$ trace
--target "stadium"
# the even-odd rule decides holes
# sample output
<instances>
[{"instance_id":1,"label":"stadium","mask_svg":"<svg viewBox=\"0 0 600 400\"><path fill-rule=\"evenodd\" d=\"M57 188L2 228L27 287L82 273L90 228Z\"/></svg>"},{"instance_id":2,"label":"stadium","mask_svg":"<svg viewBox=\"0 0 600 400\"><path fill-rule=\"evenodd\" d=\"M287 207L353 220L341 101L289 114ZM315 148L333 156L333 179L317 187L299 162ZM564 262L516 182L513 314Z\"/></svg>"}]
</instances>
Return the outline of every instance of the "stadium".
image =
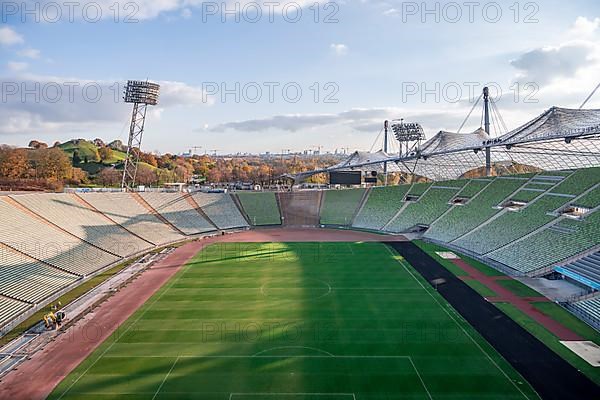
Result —
<instances>
[{"instance_id":1,"label":"stadium","mask_svg":"<svg viewBox=\"0 0 600 400\"><path fill-rule=\"evenodd\" d=\"M460 2L380 0L348 1L157 0L58 2L47 0L2 1L0 11L0 400L518 400L600 400L600 3L596 0L520 2L510 1Z\"/></svg>"},{"instance_id":2,"label":"stadium","mask_svg":"<svg viewBox=\"0 0 600 400\"><path fill-rule=\"evenodd\" d=\"M370 177L369 171L405 170L428 181L394 186L365 186L347 189L225 192L134 190L125 185L127 178L135 179L136 158L124 169L124 190L53 193L4 193L0 197L2 268L0 283L0 322L3 334L0 364L2 398L54 398L350 399L467 398L590 399L599 397L600 334L600 150L600 110L571 110L554 107L525 125L493 140L487 135L490 125L472 134L442 132L402 155L357 153L327 170L332 180ZM464 178L464 172L508 164L528 165L538 172ZM322 170L290 177L297 182ZM407 125L394 126L398 140Z\"/></svg>"}]
</instances>

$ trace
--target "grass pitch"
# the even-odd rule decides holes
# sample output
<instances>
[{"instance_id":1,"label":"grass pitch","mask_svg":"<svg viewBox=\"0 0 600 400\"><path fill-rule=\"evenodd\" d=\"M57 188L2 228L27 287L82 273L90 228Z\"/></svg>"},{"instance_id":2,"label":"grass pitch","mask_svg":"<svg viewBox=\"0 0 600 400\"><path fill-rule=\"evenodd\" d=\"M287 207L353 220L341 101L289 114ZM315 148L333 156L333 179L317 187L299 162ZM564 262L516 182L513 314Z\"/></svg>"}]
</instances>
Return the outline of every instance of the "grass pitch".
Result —
<instances>
[{"instance_id":1,"label":"grass pitch","mask_svg":"<svg viewBox=\"0 0 600 400\"><path fill-rule=\"evenodd\" d=\"M250 400L350 400L417 399L534 399L538 397L516 371L503 359L408 265L385 245L376 243L268 243L264 244L216 244L202 251L56 388L50 399L83 398Z\"/></svg>"}]
</instances>

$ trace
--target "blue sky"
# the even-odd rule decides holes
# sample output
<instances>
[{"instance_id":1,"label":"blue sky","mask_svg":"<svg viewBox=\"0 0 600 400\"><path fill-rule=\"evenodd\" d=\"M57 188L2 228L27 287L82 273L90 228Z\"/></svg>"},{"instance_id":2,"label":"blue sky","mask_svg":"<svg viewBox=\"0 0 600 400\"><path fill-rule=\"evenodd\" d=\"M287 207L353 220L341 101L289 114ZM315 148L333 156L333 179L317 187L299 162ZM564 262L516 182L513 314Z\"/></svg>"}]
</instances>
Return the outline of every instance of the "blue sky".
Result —
<instances>
[{"instance_id":1,"label":"blue sky","mask_svg":"<svg viewBox=\"0 0 600 400\"><path fill-rule=\"evenodd\" d=\"M22 146L33 138L50 142L78 138L126 139L130 106L114 100L117 85L129 79L149 79L162 83L161 103L149 113L144 149L178 153L197 145L226 152L255 152L308 149L319 145L330 151L343 148L369 150L384 119L402 118L423 123L429 138L439 130L457 130L472 106L468 88L477 94L488 81L503 91L497 103L510 130L554 105L577 108L600 78L600 4L594 0L519 2L512 1L480 2L470 7L465 2L337 1L316 3L320 12L316 22L314 1L280 1L270 22L268 2L205 2L198 0L146 0L120 3L110 0L76 3L71 21L66 7L55 23L56 11L45 1L27 2L28 14L20 2L3 2L0 18L0 75L1 79L0 142ZM480 119L478 109L464 130L477 129ZM256 17L256 7L262 7L262 15L256 23L247 21ZM588 106L600 108L600 95L591 100ZM83 91L84 84L89 91L102 90L100 98ZM237 5L242 12L224 15L224 6L233 11ZM116 21L112 5L116 3L120 11ZM222 98L223 86L234 92ZM292 22L299 8L303 13L297 22ZM102 18L95 22L98 7L102 10ZM133 21L125 23L125 17L133 13ZM70 97L67 86L75 87ZM263 93L257 98L257 86Z\"/></svg>"}]
</instances>

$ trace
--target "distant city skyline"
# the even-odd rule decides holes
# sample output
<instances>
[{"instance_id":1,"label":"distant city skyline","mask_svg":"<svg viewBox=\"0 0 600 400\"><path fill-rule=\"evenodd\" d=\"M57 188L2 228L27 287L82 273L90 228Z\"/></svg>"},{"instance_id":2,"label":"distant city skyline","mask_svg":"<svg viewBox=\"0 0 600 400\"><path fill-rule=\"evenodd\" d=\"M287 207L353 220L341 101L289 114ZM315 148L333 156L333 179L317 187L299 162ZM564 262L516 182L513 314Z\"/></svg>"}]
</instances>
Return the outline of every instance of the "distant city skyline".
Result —
<instances>
[{"instance_id":1,"label":"distant city skyline","mask_svg":"<svg viewBox=\"0 0 600 400\"><path fill-rule=\"evenodd\" d=\"M267 2L212 2L188 0L117 2L106 0L70 4L46 1L3 2L0 17L0 98L0 143L24 146L33 138L51 143L77 138L126 141L131 107L119 99L126 79L148 79L162 84L160 103L149 112L143 150L180 154L196 146L221 153L278 153L285 149L300 151L321 147L325 150L370 150L385 119L403 118L423 124L428 139L440 130L457 131L485 84L503 95L496 102L510 130L554 106L577 108L600 81L600 3L592 0L525 2L510 1L462 3L347 0L338 2L281 1L277 6ZM463 132L479 127L480 109L474 111ZM588 108L600 108L600 93L589 101Z\"/></svg>"}]
</instances>

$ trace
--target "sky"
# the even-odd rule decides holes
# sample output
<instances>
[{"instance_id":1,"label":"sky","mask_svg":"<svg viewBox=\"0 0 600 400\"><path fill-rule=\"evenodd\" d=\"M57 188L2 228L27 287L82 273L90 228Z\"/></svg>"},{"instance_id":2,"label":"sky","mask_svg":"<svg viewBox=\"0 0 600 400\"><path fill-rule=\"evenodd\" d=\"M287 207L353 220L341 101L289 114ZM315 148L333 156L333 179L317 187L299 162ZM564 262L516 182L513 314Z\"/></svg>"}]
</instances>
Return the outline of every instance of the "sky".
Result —
<instances>
[{"instance_id":1,"label":"sky","mask_svg":"<svg viewBox=\"0 0 600 400\"><path fill-rule=\"evenodd\" d=\"M197 146L197 152L250 153L313 150L320 147L329 151L378 150L382 145L376 140L385 119L421 122L428 138L440 130L457 131L473 107L484 85L489 85L503 121L493 125L492 135L504 134L554 106L577 108L600 81L600 4L597 0L491 1L455 2L376 0L315 1L184 0L2 1L0 5L0 142L24 147L32 138L50 143L77 138L127 139L132 107L121 100L124 83L129 79L157 81L161 86L160 103L149 110L142 148L147 151L180 153ZM477 105L461 132L473 131L481 125L481 108ZM585 107L600 108L600 92Z\"/></svg>"}]
</instances>

